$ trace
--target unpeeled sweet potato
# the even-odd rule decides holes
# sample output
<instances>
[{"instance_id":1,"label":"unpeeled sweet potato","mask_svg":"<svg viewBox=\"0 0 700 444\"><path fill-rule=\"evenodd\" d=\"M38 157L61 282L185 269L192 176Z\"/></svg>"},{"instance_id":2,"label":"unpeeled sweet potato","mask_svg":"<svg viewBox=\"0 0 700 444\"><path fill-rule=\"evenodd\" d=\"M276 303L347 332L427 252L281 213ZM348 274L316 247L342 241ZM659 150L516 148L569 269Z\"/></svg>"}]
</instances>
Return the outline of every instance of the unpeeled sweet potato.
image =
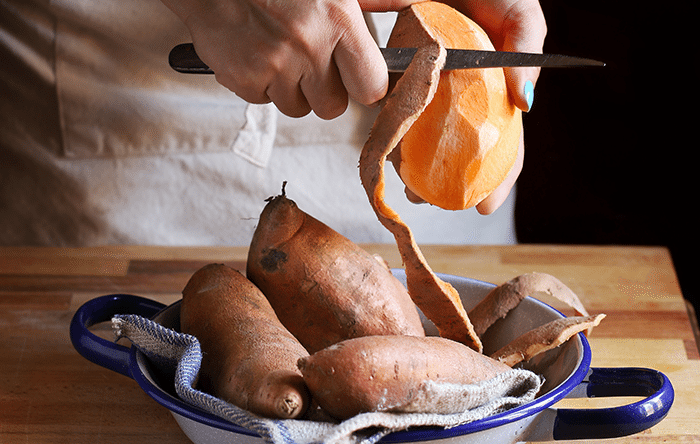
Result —
<instances>
[{"instance_id":1,"label":"unpeeled sweet potato","mask_svg":"<svg viewBox=\"0 0 700 444\"><path fill-rule=\"evenodd\" d=\"M330 415L339 419L345 419L363 412L423 412L421 394L426 383L472 384L491 379L499 374L511 370L508 366L455 341L439 337L385 336L373 336L346 340L299 360L299 367L315 401Z\"/></svg>"},{"instance_id":2,"label":"unpeeled sweet potato","mask_svg":"<svg viewBox=\"0 0 700 444\"><path fill-rule=\"evenodd\" d=\"M198 383L198 388L244 409L262 416L274 418L295 418L303 415L308 408L309 400L308 392L297 365L298 359L308 356L308 352L279 321L270 305L260 290L236 270L221 264L210 264L195 272L184 289L180 311L182 332L193 335L199 340L203 356Z\"/></svg>"},{"instance_id":3,"label":"unpeeled sweet potato","mask_svg":"<svg viewBox=\"0 0 700 444\"><path fill-rule=\"evenodd\" d=\"M264 293L283 324L311 353L348 338L371 335L399 334L424 336L424 330L417 310L405 288L377 258L321 222L299 209L295 202L287 198L283 189L282 194L270 199L262 212L249 249L246 274Z\"/></svg>"}]
</instances>

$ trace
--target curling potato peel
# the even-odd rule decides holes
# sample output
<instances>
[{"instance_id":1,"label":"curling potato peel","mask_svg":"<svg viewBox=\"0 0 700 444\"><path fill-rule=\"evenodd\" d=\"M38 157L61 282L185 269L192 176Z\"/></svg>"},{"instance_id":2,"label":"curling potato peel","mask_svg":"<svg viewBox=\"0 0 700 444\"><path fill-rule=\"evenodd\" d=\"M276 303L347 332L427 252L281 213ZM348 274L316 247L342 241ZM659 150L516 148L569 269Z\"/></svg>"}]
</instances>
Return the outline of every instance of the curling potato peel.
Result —
<instances>
[{"instance_id":1,"label":"curling potato peel","mask_svg":"<svg viewBox=\"0 0 700 444\"><path fill-rule=\"evenodd\" d=\"M482 351L482 344L455 290L435 275L422 255L410 229L384 201L384 169L387 157L391 160L406 186L409 199L417 196L441 208L457 210L473 206L490 194L504 179L514 163L520 138L521 115L508 96L502 69L441 71L444 62L446 46L479 49L494 49L485 32L472 21L447 5L431 1L414 4L400 12L389 40L388 46L418 47L417 52L407 70L399 79L375 121L360 158L360 177L371 204L380 221L394 236L406 269L408 291L415 303L436 326L441 336L461 342L478 351Z\"/></svg>"},{"instance_id":2,"label":"curling potato peel","mask_svg":"<svg viewBox=\"0 0 700 444\"><path fill-rule=\"evenodd\" d=\"M499 319L505 317L509 311L516 307L526 296L532 296L538 293L545 293L565 303L576 311L576 315L587 317L588 313L578 297L573 291L558 279L550 274L533 272L518 276L492 290L479 304L469 311L469 316L473 323L475 331L480 337L485 331Z\"/></svg>"},{"instance_id":3,"label":"curling potato peel","mask_svg":"<svg viewBox=\"0 0 700 444\"><path fill-rule=\"evenodd\" d=\"M360 177L371 204L379 220L394 236L406 270L407 287L409 294L416 304L436 326L441 336L463 343L480 352L482 345L471 324L457 292L451 285L439 279L431 269L421 252L410 229L384 200L385 185L384 168L388 156L433 97L438 83L441 69L444 64L446 52L438 43L419 48L411 64L397 83L376 119L368 139L363 148L359 161Z\"/></svg>"},{"instance_id":4,"label":"curling potato peel","mask_svg":"<svg viewBox=\"0 0 700 444\"><path fill-rule=\"evenodd\" d=\"M521 362L529 360L535 356L557 347L564 343L574 335L598 325L606 315L600 314L595 316L580 316L557 319L530 331L520 336L504 347L491 355L492 358L512 367Z\"/></svg>"}]
</instances>

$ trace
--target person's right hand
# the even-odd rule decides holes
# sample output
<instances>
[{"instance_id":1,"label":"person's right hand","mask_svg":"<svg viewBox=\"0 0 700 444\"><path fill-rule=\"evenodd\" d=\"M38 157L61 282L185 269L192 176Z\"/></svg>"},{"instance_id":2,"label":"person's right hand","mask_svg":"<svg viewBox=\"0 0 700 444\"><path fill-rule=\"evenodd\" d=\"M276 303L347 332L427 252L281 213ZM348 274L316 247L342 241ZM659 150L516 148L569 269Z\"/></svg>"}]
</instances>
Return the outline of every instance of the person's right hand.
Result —
<instances>
[{"instance_id":1,"label":"person's right hand","mask_svg":"<svg viewBox=\"0 0 700 444\"><path fill-rule=\"evenodd\" d=\"M366 25L358 0L161 0L183 21L190 31L197 54L215 73L217 81L250 103L274 103L282 113L294 117L301 117L312 111L323 119L333 119L345 111L349 97L362 104L371 105L383 98L388 89L388 76L386 64Z\"/></svg>"}]
</instances>

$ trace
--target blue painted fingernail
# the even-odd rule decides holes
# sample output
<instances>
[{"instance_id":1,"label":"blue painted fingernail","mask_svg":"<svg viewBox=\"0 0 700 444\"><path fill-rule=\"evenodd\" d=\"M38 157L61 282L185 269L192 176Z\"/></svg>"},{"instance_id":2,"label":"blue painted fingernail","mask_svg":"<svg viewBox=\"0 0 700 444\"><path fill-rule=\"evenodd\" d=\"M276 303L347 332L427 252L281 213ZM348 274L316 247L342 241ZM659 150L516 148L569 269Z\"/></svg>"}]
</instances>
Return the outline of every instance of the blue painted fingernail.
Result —
<instances>
[{"instance_id":1,"label":"blue painted fingernail","mask_svg":"<svg viewBox=\"0 0 700 444\"><path fill-rule=\"evenodd\" d=\"M527 109L528 112L532 107L534 100L534 86L532 82L528 80L525 85L524 89L524 93L528 108Z\"/></svg>"}]
</instances>

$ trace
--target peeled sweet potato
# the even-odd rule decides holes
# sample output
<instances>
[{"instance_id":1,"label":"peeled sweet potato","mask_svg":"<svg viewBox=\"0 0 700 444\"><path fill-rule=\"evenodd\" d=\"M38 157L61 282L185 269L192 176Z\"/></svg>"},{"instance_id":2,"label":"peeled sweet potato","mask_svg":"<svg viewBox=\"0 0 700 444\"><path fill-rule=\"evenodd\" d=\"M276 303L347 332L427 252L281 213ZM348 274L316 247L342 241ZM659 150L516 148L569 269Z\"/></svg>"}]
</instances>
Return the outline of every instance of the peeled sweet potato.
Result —
<instances>
[{"instance_id":1,"label":"peeled sweet potato","mask_svg":"<svg viewBox=\"0 0 700 444\"><path fill-rule=\"evenodd\" d=\"M285 326L311 353L348 338L371 335L400 334L421 336L425 334L418 312L406 289L379 260L331 228L299 209L295 202L287 198L284 193L269 200L261 215L250 245L246 273L247 277L261 289Z\"/></svg>"},{"instance_id":2,"label":"peeled sweet potato","mask_svg":"<svg viewBox=\"0 0 700 444\"><path fill-rule=\"evenodd\" d=\"M182 332L193 335L199 340L203 354L198 383L200 389L244 409L262 416L274 418L295 418L303 415L308 408L309 400L308 392L297 365L298 359L308 356L308 352L279 321L272 308L258 288L236 270L221 264L210 264L195 272L184 289L180 312Z\"/></svg>"},{"instance_id":3,"label":"peeled sweet potato","mask_svg":"<svg viewBox=\"0 0 700 444\"><path fill-rule=\"evenodd\" d=\"M499 374L511 370L508 366L473 350L462 344L442 337L374 336L346 340L299 360L299 367L314 399L328 414L339 419L345 419L363 412L425 412L423 403L428 400L421 398L426 383L472 384L490 379ZM434 402L426 402L433 408Z\"/></svg>"},{"instance_id":4,"label":"peeled sweet potato","mask_svg":"<svg viewBox=\"0 0 700 444\"><path fill-rule=\"evenodd\" d=\"M434 97L402 138L391 158L402 180L410 191L427 202L448 210L460 210L474 206L490 194L504 179L515 163L522 130L522 115L507 92L504 71L500 68L443 70ZM421 47L436 43L445 48L495 50L486 33L473 21L443 2L427 1L414 4L400 12L387 45L395 47Z\"/></svg>"}]
</instances>

